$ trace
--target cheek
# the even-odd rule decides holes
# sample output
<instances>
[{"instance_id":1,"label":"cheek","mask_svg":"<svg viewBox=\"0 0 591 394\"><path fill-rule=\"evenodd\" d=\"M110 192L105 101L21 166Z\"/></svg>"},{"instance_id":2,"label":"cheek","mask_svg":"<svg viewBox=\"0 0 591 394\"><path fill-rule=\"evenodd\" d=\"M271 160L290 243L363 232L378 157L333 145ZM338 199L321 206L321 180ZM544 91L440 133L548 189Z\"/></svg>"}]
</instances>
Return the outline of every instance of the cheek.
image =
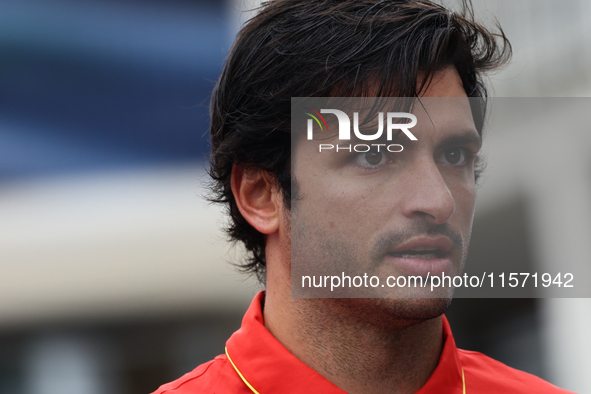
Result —
<instances>
[{"instance_id":1,"label":"cheek","mask_svg":"<svg viewBox=\"0 0 591 394\"><path fill-rule=\"evenodd\" d=\"M474 180L467 182L459 182L451 187L450 189L455 201L455 209L454 216L456 216L458 223L466 233L470 233L474 214L476 191Z\"/></svg>"},{"instance_id":2,"label":"cheek","mask_svg":"<svg viewBox=\"0 0 591 394\"><path fill-rule=\"evenodd\" d=\"M302 199L297 202L301 220L306 222L306 226L325 232L325 237L335 237L339 239L348 239L349 244L353 245L370 236L376 231L376 225L380 220L379 215L383 214L378 207L382 206L377 200L375 190L367 190L361 182L348 182L342 179L336 181L327 176L321 176L315 177L309 176L306 180L301 182L300 188Z\"/></svg>"}]
</instances>

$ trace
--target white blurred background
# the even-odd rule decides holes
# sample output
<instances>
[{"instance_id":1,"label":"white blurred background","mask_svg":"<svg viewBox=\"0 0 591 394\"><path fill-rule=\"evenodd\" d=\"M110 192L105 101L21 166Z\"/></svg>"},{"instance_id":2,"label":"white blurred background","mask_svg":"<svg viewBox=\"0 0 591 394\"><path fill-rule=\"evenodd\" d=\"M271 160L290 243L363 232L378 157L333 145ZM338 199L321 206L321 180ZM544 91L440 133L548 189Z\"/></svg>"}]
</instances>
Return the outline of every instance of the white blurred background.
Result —
<instances>
[{"instance_id":1,"label":"white blurred background","mask_svg":"<svg viewBox=\"0 0 591 394\"><path fill-rule=\"evenodd\" d=\"M233 37L257 1L172 0L2 0L0 9L0 394L147 393L222 352L225 340L239 325L243 312L260 286L237 272L230 263L240 260L240 252L232 249L220 229L225 219L221 210L203 200L208 139L208 99ZM557 131L558 135L536 133L534 129L503 124L501 119L484 138L489 165L479 195L470 260L541 270L565 258L587 267L591 261L591 131L586 125ZM591 394L591 338L591 299L526 299L506 300L456 299L448 314L459 346L480 351L574 391ZM591 3L584 0L474 1L479 16L490 23L496 16L514 46L512 65L492 77L492 95L527 97L591 96ZM568 108L559 108L556 117L568 114Z\"/></svg>"}]
</instances>

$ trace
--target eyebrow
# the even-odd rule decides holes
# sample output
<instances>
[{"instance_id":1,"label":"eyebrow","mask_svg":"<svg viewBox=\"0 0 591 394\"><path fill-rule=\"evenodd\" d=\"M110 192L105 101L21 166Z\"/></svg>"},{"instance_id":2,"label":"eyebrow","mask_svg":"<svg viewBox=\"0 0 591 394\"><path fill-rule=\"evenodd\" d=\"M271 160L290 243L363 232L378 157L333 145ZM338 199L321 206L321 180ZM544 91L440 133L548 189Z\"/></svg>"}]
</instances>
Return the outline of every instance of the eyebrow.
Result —
<instances>
[{"instance_id":1,"label":"eyebrow","mask_svg":"<svg viewBox=\"0 0 591 394\"><path fill-rule=\"evenodd\" d=\"M442 147L461 145L475 145L479 151L482 146L482 136L474 129L468 129L445 138L439 145ZM388 141L386 138L386 134L385 130L378 139L369 141L360 140L353 132L349 141L352 144L372 144L393 142L396 143L406 139L401 137L405 135L399 130L394 134L392 140ZM338 140L338 134L336 134L325 139L329 143L337 138L337 143L342 141Z\"/></svg>"},{"instance_id":2,"label":"eyebrow","mask_svg":"<svg viewBox=\"0 0 591 394\"><path fill-rule=\"evenodd\" d=\"M441 142L440 146L445 147L449 146L462 145L475 145L479 150L482 146L482 139L481 135L477 133L474 129L470 129L453 135L446 138Z\"/></svg>"},{"instance_id":3,"label":"eyebrow","mask_svg":"<svg viewBox=\"0 0 591 394\"><path fill-rule=\"evenodd\" d=\"M387 133L385 125L380 137L374 140L361 140L352 130L350 139L351 143L362 144L376 144L381 143L379 144L397 143L403 141L409 141L409 140L400 129L395 129L393 132L392 139L390 140L387 139ZM376 133L377 129L373 130L368 130L368 135Z\"/></svg>"}]
</instances>

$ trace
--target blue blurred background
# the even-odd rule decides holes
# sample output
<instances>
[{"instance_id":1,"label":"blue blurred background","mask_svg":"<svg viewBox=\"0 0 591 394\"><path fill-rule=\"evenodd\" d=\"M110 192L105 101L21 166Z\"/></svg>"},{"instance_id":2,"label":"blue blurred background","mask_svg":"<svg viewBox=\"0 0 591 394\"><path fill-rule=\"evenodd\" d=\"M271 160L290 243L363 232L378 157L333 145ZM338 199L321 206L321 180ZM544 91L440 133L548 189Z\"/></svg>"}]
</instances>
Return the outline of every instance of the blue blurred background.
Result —
<instances>
[{"instance_id":1,"label":"blue blurred background","mask_svg":"<svg viewBox=\"0 0 591 394\"><path fill-rule=\"evenodd\" d=\"M202 159L207 152L208 100L232 37L228 27L231 23L225 3L220 1L15 1L8 0L0 2L0 180L78 171L95 171L110 168Z\"/></svg>"}]
</instances>

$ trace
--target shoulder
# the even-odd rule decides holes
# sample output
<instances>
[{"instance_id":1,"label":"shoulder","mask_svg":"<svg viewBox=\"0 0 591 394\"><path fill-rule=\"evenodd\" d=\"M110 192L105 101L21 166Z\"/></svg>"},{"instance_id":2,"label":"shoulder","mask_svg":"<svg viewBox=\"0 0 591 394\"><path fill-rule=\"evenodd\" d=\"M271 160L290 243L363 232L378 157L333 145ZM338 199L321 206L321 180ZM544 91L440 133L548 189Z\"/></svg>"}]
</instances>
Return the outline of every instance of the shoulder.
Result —
<instances>
[{"instance_id":1,"label":"shoulder","mask_svg":"<svg viewBox=\"0 0 591 394\"><path fill-rule=\"evenodd\" d=\"M205 394L214 393L218 394L233 393L250 393L242 381L225 355L219 355L214 359L197 367L192 371L173 381L163 385L152 394Z\"/></svg>"},{"instance_id":2,"label":"shoulder","mask_svg":"<svg viewBox=\"0 0 591 394\"><path fill-rule=\"evenodd\" d=\"M512 368L481 353L477 352L458 349L458 353L465 376L466 393L475 392L484 393L488 392L493 393L501 392L522 393L553 394L569 394L570 392L557 387L534 375Z\"/></svg>"}]
</instances>

